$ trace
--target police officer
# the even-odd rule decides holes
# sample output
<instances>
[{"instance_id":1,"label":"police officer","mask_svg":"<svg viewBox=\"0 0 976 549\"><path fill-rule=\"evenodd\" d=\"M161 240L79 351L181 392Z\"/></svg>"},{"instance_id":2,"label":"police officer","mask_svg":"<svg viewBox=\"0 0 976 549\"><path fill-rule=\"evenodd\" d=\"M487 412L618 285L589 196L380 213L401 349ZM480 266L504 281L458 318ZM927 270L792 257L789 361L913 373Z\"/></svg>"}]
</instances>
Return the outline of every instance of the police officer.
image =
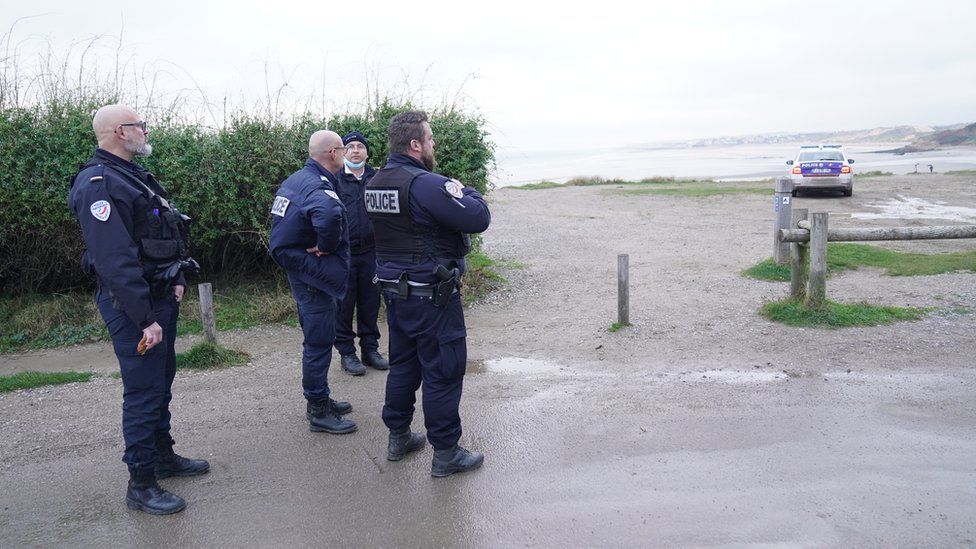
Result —
<instances>
[{"instance_id":1,"label":"police officer","mask_svg":"<svg viewBox=\"0 0 976 549\"><path fill-rule=\"evenodd\" d=\"M322 130L313 133L309 140L309 157L304 166L285 180L278 189L271 210L270 252L273 258L287 273L303 333L302 385L307 403L306 414L311 431L338 434L352 433L358 426L352 421L341 417L352 410L350 403L331 399L328 381L328 373L335 336L337 301L345 294L349 269L349 244L345 209L336 192L335 172L342 167L345 148L336 132Z\"/></svg>"},{"instance_id":2,"label":"police officer","mask_svg":"<svg viewBox=\"0 0 976 549\"><path fill-rule=\"evenodd\" d=\"M466 362L466 332L459 289L470 241L466 234L483 232L490 224L490 214L486 201L477 191L449 178L435 174L434 139L426 113L419 111L410 111L393 116L388 129L389 157L387 163L370 181L366 191L366 207L374 224L377 261L377 272L387 309L390 343L390 366L382 417L390 431L387 458L394 462L423 446L424 437L410 431L417 389L423 384L423 406L427 438L435 449L430 473L436 478L478 468L485 458L481 452L471 452L460 446L461 423L458 411Z\"/></svg>"},{"instance_id":3,"label":"police officer","mask_svg":"<svg viewBox=\"0 0 976 549\"><path fill-rule=\"evenodd\" d=\"M120 366L124 392L122 418L125 447L123 459L131 473L125 500L129 508L161 515L183 511L186 501L158 486L157 479L173 476L193 476L209 472L209 462L184 458L173 452L174 441L170 434L170 405L176 365L174 348L179 307L186 285L182 270L197 271L197 263L187 256L186 218L169 201L169 196L153 175L132 160L151 153L146 124L133 109L122 105L108 105L97 110L92 123L99 144L94 155L73 179L67 202L80 224L87 249L83 256L83 268L98 277L97 306L110 334Z\"/></svg>"},{"instance_id":4,"label":"police officer","mask_svg":"<svg viewBox=\"0 0 976 549\"><path fill-rule=\"evenodd\" d=\"M341 357L341 366L348 373L358 376L364 374L367 366L380 370L388 370L389 364L378 351L380 334L377 324L380 302L379 289L374 280L376 264L373 228L365 208L364 197L366 185L375 173L374 169L366 164L369 157L369 142L360 132L353 131L343 137L343 144L347 147L343 167L337 174L339 195L347 210L350 250L350 268L347 291L338 308L335 346ZM362 361L357 357L354 343L358 332L362 354ZM353 330L354 309L357 331Z\"/></svg>"}]
</instances>

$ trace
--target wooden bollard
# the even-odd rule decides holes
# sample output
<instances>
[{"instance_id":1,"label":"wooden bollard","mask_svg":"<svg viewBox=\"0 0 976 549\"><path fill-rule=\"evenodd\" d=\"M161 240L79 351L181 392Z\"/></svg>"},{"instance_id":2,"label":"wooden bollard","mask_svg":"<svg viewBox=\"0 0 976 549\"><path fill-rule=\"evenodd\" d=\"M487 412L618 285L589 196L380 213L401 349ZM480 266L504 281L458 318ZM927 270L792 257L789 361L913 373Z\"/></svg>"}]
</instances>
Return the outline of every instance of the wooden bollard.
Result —
<instances>
[{"instance_id":1,"label":"wooden bollard","mask_svg":"<svg viewBox=\"0 0 976 549\"><path fill-rule=\"evenodd\" d=\"M630 324L629 317L629 254L618 254L618 270L617 274L618 288L618 323L622 326Z\"/></svg>"},{"instance_id":2,"label":"wooden bollard","mask_svg":"<svg viewBox=\"0 0 976 549\"><path fill-rule=\"evenodd\" d=\"M211 283L200 283L198 287L201 312L201 319L206 341L216 344L217 340L212 288Z\"/></svg>"},{"instance_id":3,"label":"wooden bollard","mask_svg":"<svg viewBox=\"0 0 976 549\"><path fill-rule=\"evenodd\" d=\"M790 264L791 268L790 291L790 295L791 299L799 300L805 298L809 260L808 247L800 243L790 243ZM798 222L808 218L808 213L807 209L797 209L792 212L792 216L790 228L796 228Z\"/></svg>"},{"instance_id":4,"label":"wooden bollard","mask_svg":"<svg viewBox=\"0 0 976 549\"><path fill-rule=\"evenodd\" d=\"M824 305L826 297L827 255L828 231L828 213L812 213L810 217L810 262L808 287L805 305L809 308L818 308Z\"/></svg>"}]
</instances>

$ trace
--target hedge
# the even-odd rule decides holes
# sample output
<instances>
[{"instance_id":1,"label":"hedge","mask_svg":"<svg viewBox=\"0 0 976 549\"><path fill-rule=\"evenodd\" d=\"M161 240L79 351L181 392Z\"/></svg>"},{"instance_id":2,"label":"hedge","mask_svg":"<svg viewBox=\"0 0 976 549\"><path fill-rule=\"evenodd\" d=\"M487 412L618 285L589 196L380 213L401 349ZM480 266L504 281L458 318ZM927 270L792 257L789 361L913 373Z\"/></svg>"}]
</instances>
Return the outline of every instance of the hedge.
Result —
<instances>
[{"instance_id":1,"label":"hedge","mask_svg":"<svg viewBox=\"0 0 976 549\"><path fill-rule=\"evenodd\" d=\"M223 128L215 129L180 122L149 120L153 155L142 160L173 196L173 202L193 219L191 253L203 265L205 277L224 272L239 274L261 271L273 267L266 251L270 220L268 210L276 188L285 177L301 167L307 156L307 138L315 129L330 128L341 134L356 129L370 139L371 165L380 166L386 158L386 127L392 115L413 107L382 100L364 112L341 115L325 120L307 114L284 120L242 112L232 117ZM112 100L49 101L25 108L4 107L0 113L0 280L6 293L70 290L90 286L93 281L79 270L83 245L79 227L65 204L70 182L79 165L90 157L96 145L90 124L92 110ZM483 118L448 108L429 110L437 147L438 171L487 192L488 172L495 161Z\"/></svg>"}]
</instances>

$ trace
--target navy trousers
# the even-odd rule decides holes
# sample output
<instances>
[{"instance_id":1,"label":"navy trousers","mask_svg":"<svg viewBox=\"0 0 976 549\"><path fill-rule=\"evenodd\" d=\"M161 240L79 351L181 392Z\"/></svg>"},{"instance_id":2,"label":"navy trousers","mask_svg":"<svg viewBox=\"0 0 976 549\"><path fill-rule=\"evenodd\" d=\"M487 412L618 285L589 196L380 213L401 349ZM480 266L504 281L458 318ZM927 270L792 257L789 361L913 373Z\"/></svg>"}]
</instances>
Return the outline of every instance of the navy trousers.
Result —
<instances>
[{"instance_id":1,"label":"navy trousers","mask_svg":"<svg viewBox=\"0 0 976 549\"><path fill-rule=\"evenodd\" d=\"M171 391L176 369L175 344L179 305L171 294L161 298L153 304L154 312L163 332L164 341L155 346L143 355L138 354L137 347L144 334L122 311L114 308L107 292L99 291L96 297L98 308L112 339L114 350L119 362L123 386L123 402L122 425L125 448L123 459L131 472L147 473L153 470L160 449L172 447L173 440L170 434L170 415L169 406L172 399Z\"/></svg>"},{"instance_id":2,"label":"navy trousers","mask_svg":"<svg viewBox=\"0 0 976 549\"><path fill-rule=\"evenodd\" d=\"M335 337L336 299L318 289L300 281L295 277L289 277L293 297L296 301L299 320L303 333L302 383L305 399L313 401L329 398L328 372L332 355L332 348Z\"/></svg>"},{"instance_id":3,"label":"navy trousers","mask_svg":"<svg viewBox=\"0 0 976 549\"><path fill-rule=\"evenodd\" d=\"M394 431L403 431L410 426L413 415L417 389L423 385L422 402L428 439L434 449L448 449L456 444L462 433L459 411L463 378L466 366L466 332L460 294L456 294L444 309L435 307L431 298L411 297L405 300L384 292L389 328L390 369L387 377L386 394L382 417L387 427Z\"/></svg>"},{"instance_id":4,"label":"navy trousers","mask_svg":"<svg viewBox=\"0 0 976 549\"><path fill-rule=\"evenodd\" d=\"M373 282L376 270L376 262L375 251L369 251L364 253L351 255L347 292L338 307L336 327L335 349L342 355L355 354L355 339L358 334L361 350L378 350L380 333L377 324L380 305L380 295L379 286ZM357 330L353 330L354 309L355 311Z\"/></svg>"}]
</instances>

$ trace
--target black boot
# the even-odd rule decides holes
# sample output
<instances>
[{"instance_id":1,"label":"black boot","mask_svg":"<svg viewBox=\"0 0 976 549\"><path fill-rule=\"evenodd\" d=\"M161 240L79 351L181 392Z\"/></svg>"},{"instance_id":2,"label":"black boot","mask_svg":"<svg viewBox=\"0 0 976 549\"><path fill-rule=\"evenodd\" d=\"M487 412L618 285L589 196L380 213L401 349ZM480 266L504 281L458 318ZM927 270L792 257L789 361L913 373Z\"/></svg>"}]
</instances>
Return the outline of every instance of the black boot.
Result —
<instances>
[{"instance_id":1,"label":"black boot","mask_svg":"<svg viewBox=\"0 0 976 549\"><path fill-rule=\"evenodd\" d=\"M136 510L140 510L153 515L166 515L176 513L183 510L186 506L185 500L167 491L159 486L152 471L140 473L132 472L129 481L125 501L128 508Z\"/></svg>"},{"instance_id":2,"label":"black boot","mask_svg":"<svg viewBox=\"0 0 976 549\"><path fill-rule=\"evenodd\" d=\"M480 452L471 452L456 444L453 448L441 450L435 450L432 462L431 475L434 477L445 477L455 473L464 472L479 468L482 464L484 460L484 454Z\"/></svg>"},{"instance_id":3,"label":"black boot","mask_svg":"<svg viewBox=\"0 0 976 549\"><path fill-rule=\"evenodd\" d=\"M329 400L332 406L340 416L350 413L352 410L352 406L349 402L343 401L336 401L330 398ZM307 419L311 420L313 416L312 410L313 408L311 401L308 401L306 415Z\"/></svg>"},{"instance_id":4,"label":"black boot","mask_svg":"<svg viewBox=\"0 0 976 549\"><path fill-rule=\"evenodd\" d=\"M353 432L357 430L357 426L355 422L342 418L332 403L331 399L326 399L315 401L309 401L308 411L310 427L310 431L315 432L324 432L334 434L345 434Z\"/></svg>"},{"instance_id":5,"label":"black boot","mask_svg":"<svg viewBox=\"0 0 976 549\"><path fill-rule=\"evenodd\" d=\"M172 445L167 444L159 446L159 454L155 466L155 476L158 480L170 477L185 477L201 475L209 472L210 466L206 460L190 459L180 456L172 450Z\"/></svg>"},{"instance_id":6,"label":"black boot","mask_svg":"<svg viewBox=\"0 0 976 549\"><path fill-rule=\"evenodd\" d=\"M388 361L375 349L369 349L367 350L363 350L363 363L368 366L377 370L388 370L390 366Z\"/></svg>"},{"instance_id":7,"label":"black boot","mask_svg":"<svg viewBox=\"0 0 976 549\"><path fill-rule=\"evenodd\" d=\"M404 458L406 454L421 449L425 444L425 436L418 433L413 433L408 429L400 433L390 432L389 438L387 459L390 461L398 461Z\"/></svg>"},{"instance_id":8,"label":"black boot","mask_svg":"<svg viewBox=\"0 0 976 549\"><path fill-rule=\"evenodd\" d=\"M341 368L353 376L360 376L365 374L366 368L354 352L353 354L341 355Z\"/></svg>"}]
</instances>

